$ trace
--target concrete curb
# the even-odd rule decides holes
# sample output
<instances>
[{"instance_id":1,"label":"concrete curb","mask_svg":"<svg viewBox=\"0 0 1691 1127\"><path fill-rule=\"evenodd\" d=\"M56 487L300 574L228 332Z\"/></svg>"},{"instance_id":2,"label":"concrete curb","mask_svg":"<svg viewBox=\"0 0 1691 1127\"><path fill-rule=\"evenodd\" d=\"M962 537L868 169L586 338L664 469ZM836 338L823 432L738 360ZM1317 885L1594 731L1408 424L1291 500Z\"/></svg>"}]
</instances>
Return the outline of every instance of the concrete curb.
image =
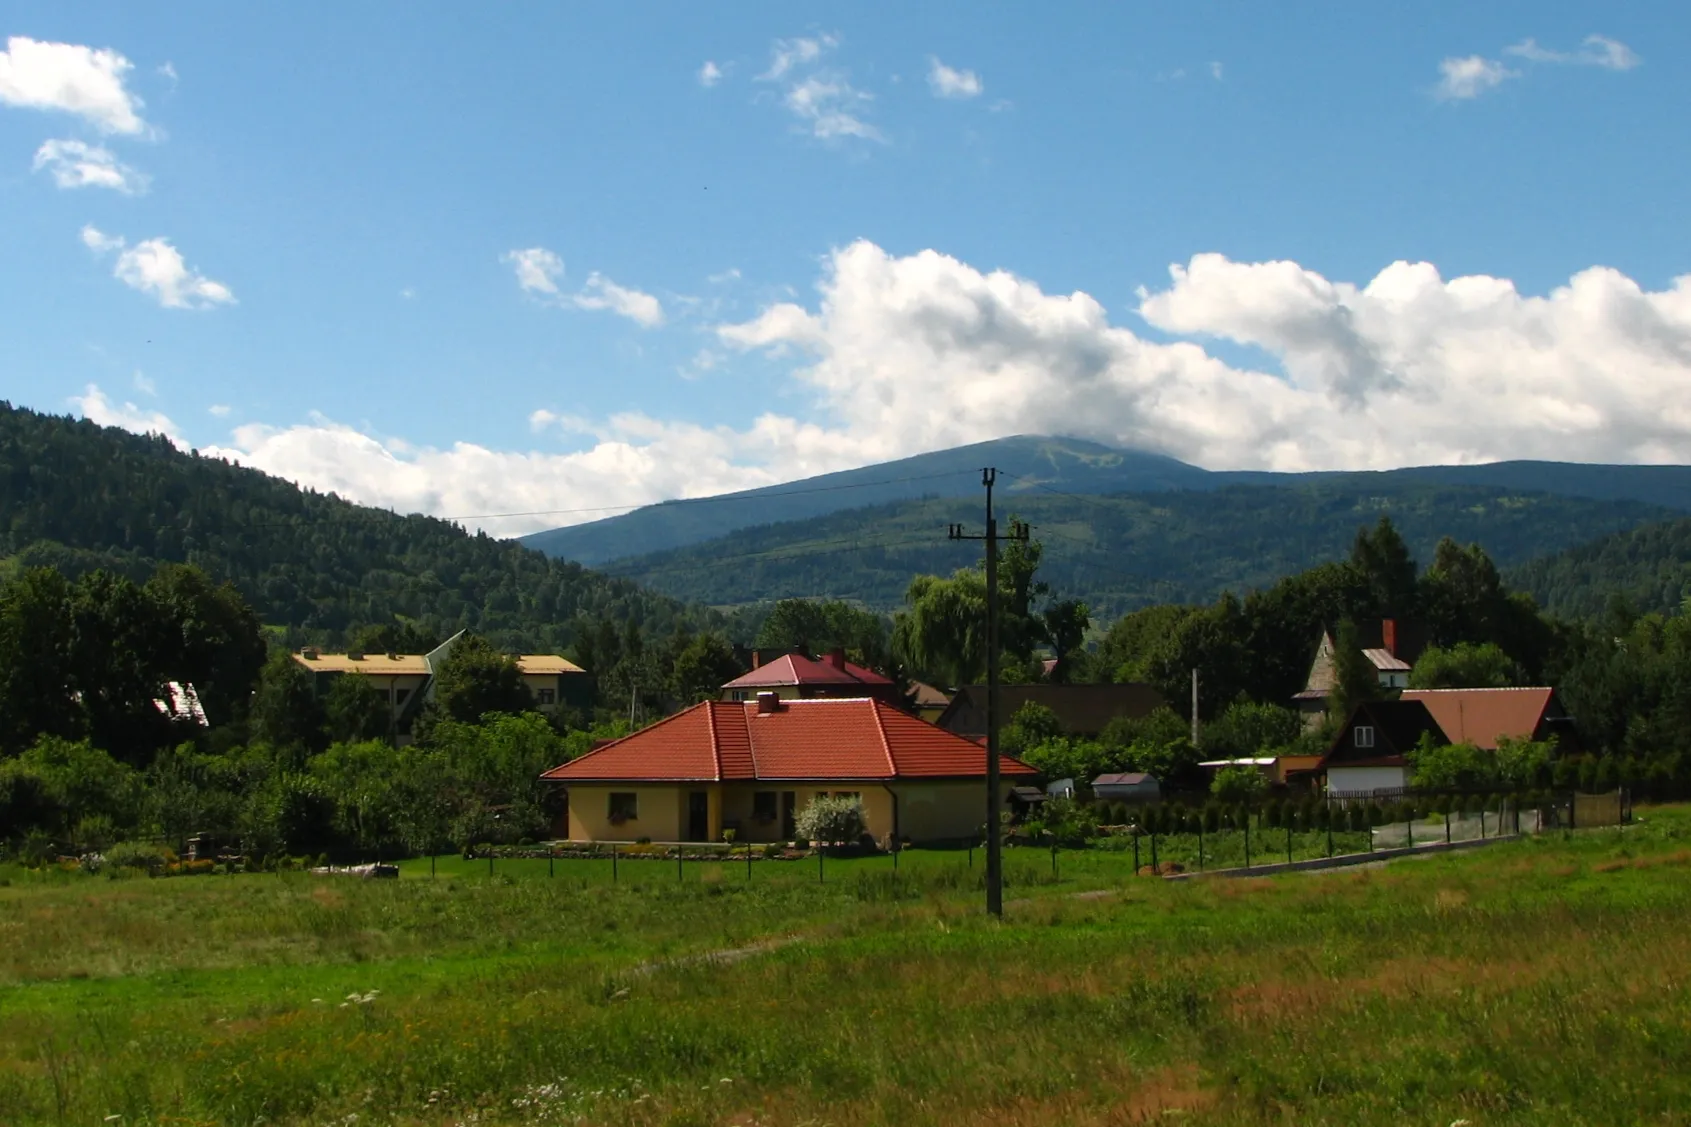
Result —
<instances>
[{"instance_id":1,"label":"concrete curb","mask_svg":"<svg viewBox=\"0 0 1691 1127\"><path fill-rule=\"evenodd\" d=\"M1171 874L1162 879L1168 880L1198 879L1208 877L1262 877L1291 872L1314 871L1356 866L1408 857L1467 850L1520 839L1522 835L1511 834L1495 837L1446 843L1441 841L1420 845L1288 862L1281 862L1227 869Z\"/></svg>"}]
</instances>

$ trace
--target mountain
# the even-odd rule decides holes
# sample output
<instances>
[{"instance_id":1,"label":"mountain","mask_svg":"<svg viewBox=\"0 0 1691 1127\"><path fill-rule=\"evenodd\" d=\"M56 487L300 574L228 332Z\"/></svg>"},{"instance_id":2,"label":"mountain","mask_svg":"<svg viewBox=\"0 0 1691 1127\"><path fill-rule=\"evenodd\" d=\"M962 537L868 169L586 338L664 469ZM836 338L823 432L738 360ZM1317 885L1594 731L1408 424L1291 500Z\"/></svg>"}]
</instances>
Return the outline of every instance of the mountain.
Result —
<instances>
[{"instance_id":1,"label":"mountain","mask_svg":"<svg viewBox=\"0 0 1691 1127\"><path fill-rule=\"evenodd\" d=\"M404 622L436 640L464 627L484 632L506 648L562 649L570 643L573 618L637 620L658 633L702 615L670 599L512 543L469 533L449 522L358 506L228 462L180 451L160 436L145 437L71 418L41 414L0 402L0 569L53 565L72 575L102 567L143 579L161 562L188 562L237 587L267 625L284 628L292 638L335 643L357 626Z\"/></svg>"},{"instance_id":2,"label":"mountain","mask_svg":"<svg viewBox=\"0 0 1691 1127\"><path fill-rule=\"evenodd\" d=\"M521 542L547 554L592 566L707 541L743 528L808 519L854 508L927 498L980 498L980 468L992 465L1000 470L999 495L1012 502L1019 494L1052 491L1083 495L1213 490L1242 485L1279 487L1328 486L1358 493L1395 490L1400 484L1460 487L1542 493L1596 500L1631 501L1691 513L1691 466L1628 466L1522 461L1463 466L1427 466L1385 471L1326 471L1302 473L1255 471L1208 471L1162 455L1119 449L1079 439L1035 436L1013 436L775 486L701 499L668 502L588 523L531 534Z\"/></svg>"},{"instance_id":3,"label":"mountain","mask_svg":"<svg viewBox=\"0 0 1691 1127\"><path fill-rule=\"evenodd\" d=\"M527 535L522 543L550 555L590 565L702 542L742 528L821 516L846 509L920 498L973 497L981 494L980 469L989 465L1001 469L1000 494L1008 498L1043 487L1078 493L1149 492L1206 488L1208 472L1161 455L1117 449L1078 439L1016 436L815 477L791 483L696 500L663 502L619 516Z\"/></svg>"},{"instance_id":4,"label":"mountain","mask_svg":"<svg viewBox=\"0 0 1691 1127\"><path fill-rule=\"evenodd\" d=\"M1596 618L1603 614L1613 597L1619 594L1639 613L1676 611L1691 593L1691 518L1645 525L1599 538L1524 564L1508 574L1509 585L1529 592L1550 612L1566 618Z\"/></svg>"},{"instance_id":5,"label":"mountain","mask_svg":"<svg viewBox=\"0 0 1691 1127\"><path fill-rule=\"evenodd\" d=\"M1100 621L1152 603L1211 601L1223 591L1259 587L1323 561L1346 557L1358 528L1389 514L1420 561L1428 561L1440 537L1481 543L1502 568L1584 541L1673 515L1667 508L1631 500L1602 500L1478 486L1447 485L1384 475L1366 475L1360 486L1347 475L1290 486L1230 485L1215 489L1091 496L1031 492L1005 500L999 513L1029 521L1045 552L1040 575L1062 596L1084 598ZM885 610L898 606L913 573L943 573L980 559L980 544L947 541L946 527L955 522L980 532L981 502L973 497L907 501L752 528L690 546L613 562L604 569L675 597L723 607L793 596L830 596Z\"/></svg>"}]
</instances>

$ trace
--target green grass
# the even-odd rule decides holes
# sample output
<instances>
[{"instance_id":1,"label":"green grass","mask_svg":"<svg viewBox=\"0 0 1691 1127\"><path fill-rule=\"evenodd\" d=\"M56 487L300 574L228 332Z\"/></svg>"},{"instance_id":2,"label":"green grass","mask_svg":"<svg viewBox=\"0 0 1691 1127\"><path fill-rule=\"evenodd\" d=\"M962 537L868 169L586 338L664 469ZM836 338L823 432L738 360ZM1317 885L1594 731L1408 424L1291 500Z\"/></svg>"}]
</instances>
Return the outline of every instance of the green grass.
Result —
<instances>
[{"instance_id":1,"label":"green grass","mask_svg":"<svg viewBox=\"0 0 1691 1127\"><path fill-rule=\"evenodd\" d=\"M1002 924L985 920L966 854L917 850L902 856L896 878L886 857L828 860L823 884L812 862L707 863L627 862L613 887L593 862L497 861L491 879L481 864L441 858L436 879L414 861L397 883L287 874L129 881L0 870L0 1063L0 1123L137 1123L1084 1124L1150 1120L1189 1123L1691 1123L1691 809L1658 809L1631 828L1518 842L1369 869L1260 879L1171 882L1131 877L1131 855L1062 853L1055 878L1044 852L1011 850L1009 908ZM732 963L694 958L722 949L750 952Z\"/></svg>"}]
</instances>

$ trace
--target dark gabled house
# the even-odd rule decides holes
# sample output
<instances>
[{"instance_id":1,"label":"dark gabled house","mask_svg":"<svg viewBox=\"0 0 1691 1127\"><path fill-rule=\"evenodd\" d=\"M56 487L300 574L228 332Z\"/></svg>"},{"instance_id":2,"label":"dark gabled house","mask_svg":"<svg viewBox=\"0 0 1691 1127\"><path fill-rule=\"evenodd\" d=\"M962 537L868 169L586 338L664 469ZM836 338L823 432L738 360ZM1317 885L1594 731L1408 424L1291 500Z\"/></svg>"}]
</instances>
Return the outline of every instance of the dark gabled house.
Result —
<instances>
[{"instance_id":1,"label":"dark gabled house","mask_svg":"<svg viewBox=\"0 0 1691 1127\"><path fill-rule=\"evenodd\" d=\"M1008 725L1022 706L1031 701L1051 709L1066 736L1097 737L1112 720L1121 717L1141 719L1166 703L1160 693L1150 684L1131 682L1118 684L1017 684L1000 686L1000 725ZM986 735L986 687L980 684L961 687L935 723L949 731L978 740Z\"/></svg>"},{"instance_id":2,"label":"dark gabled house","mask_svg":"<svg viewBox=\"0 0 1691 1127\"><path fill-rule=\"evenodd\" d=\"M1407 753L1416 748L1424 736L1429 736L1435 746L1451 743L1427 707L1419 700L1387 700L1362 702L1355 707L1321 761L1329 795L1398 791L1409 785Z\"/></svg>"},{"instance_id":3,"label":"dark gabled house","mask_svg":"<svg viewBox=\"0 0 1691 1127\"><path fill-rule=\"evenodd\" d=\"M1412 665L1428 646L1429 633L1423 624L1409 620L1381 619L1356 623L1356 627L1363 656L1374 667L1380 687L1387 690L1406 689ZM1306 729L1318 727L1325 719L1330 695L1337 683L1335 629L1323 628L1304 688L1292 698L1303 717Z\"/></svg>"}]
</instances>

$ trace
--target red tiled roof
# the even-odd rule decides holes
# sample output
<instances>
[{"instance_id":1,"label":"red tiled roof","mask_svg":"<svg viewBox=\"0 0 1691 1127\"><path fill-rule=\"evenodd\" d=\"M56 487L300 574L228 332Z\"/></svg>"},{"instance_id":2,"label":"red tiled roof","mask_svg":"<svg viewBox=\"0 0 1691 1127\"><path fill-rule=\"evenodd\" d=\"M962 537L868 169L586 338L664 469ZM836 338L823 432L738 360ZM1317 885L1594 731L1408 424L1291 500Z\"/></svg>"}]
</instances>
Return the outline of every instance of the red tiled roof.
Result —
<instances>
[{"instance_id":1,"label":"red tiled roof","mask_svg":"<svg viewBox=\"0 0 1691 1127\"><path fill-rule=\"evenodd\" d=\"M544 773L541 778L557 781L762 780L849 780L983 777L986 765L981 747L974 743L871 698L782 701L775 712L760 714L756 702L705 702ZM1009 756L1001 756L1001 769L1006 776L1035 775L1034 769Z\"/></svg>"},{"instance_id":2,"label":"red tiled roof","mask_svg":"<svg viewBox=\"0 0 1691 1127\"><path fill-rule=\"evenodd\" d=\"M1474 744L1482 749L1495 750L1499 736L1531 739L1551 705L1554 690L1548 687L1422 690L1404 690L1400 699L1421 701L1451 742Z\"/></svg>"},{"instance_id":3,"label":"red tiled roof","mask_svg":"<svg viewBox=\"0 0 1691 1127\"><path fill-rule=\"evenodd\" d=\"M809 684L886 686L893 683L889 679L874 671L848 661L841 670L826 660L816 660L800 654L784 654L723 685L723 689L746 689Z\"/></svg>"}]
</instances>

